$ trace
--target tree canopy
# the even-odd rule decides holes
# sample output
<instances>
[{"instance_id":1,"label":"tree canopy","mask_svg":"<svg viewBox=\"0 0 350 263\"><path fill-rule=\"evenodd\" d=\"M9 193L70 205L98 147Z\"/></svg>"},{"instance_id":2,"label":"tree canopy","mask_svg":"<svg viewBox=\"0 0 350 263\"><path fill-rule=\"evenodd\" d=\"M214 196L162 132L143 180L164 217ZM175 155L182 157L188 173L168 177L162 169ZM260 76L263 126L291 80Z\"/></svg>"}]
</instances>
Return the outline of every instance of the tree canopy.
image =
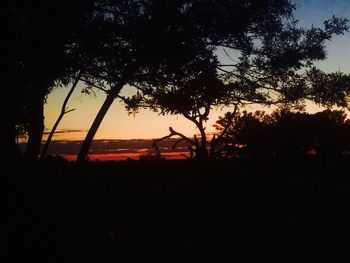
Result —
<instances>
[{"instance_id":1,"label":"tree canopy","mask_svg":"<svg viewBox=\"0 0 350 263\"><path fill-rule=\"evenodd\" d=\"M76 60L67 53L67 48L76 41L76 33L80 31L90 14L92 1L6 1L1 1L1 19L3 26L2 46L6 52L2 60L5 91L6 97L9 101L3 123L3 133L1 137L5 150L13 157L15 127L22 126L27 128L29 136L27 151L28 158L33 159L37 158L44 126L43 106L47 95L53 87L61 82L66 83L78 69Z\"/></svg>"},{"instance_id":2,"label":"tree canopy","mask_svg":"<svg viewBox=\"0 0 350 263\"><path fill-rule=\"evenodd\" d=\"M241 5L241 12L246 15L231 23L238 23L236 27L229 32L228 38L221 41L208 42L207 48L192 62L170 79L159 82L143 82L131 83L139 89L139 93L130 98L124 98L128 111L136 110L140 107L149 108L162 114L180 114L194 123L200 132L201 136L201 144L195 146L207 155L207 143L204 124L207 119L212 108L224 106L243 106L250 103L257 103L263 105L287 105L302 106L306 98L318 103L344 106L349 92L345 74L326 74L314 68L312 63L326 58L325 44L333 35L342 34L348 29L347 20L334 17L324 22L324 28L301 28L292 16L293 6L288 2L280 2L279 8L268 8L269 2L260 11L256 9L250 14L250 5ZM230 60L231 64L225 64L219 55L219 51ZM326 91L327 87L331 87L333 91ZM332 96L327 97L326 93L330 92Z\"/></svg>"},{"instance_id":3,"label":"tree canopy","mask_svg":"<svg viewBox=\"0 0 350 263\"><path fill-rule=\"evenodd\" d=\"M100 26L96 28L99 42L97 50L91 52L91 46L87 48L88 52L86 56L94 56L88 61L92 61L86 69L87 73L86 79L91 83L90 87L98 87L106 91L108 95L93 123L86 137L78 158L81 162L85 159L92 140L102 120L108 109L125 84L133 85L143 93L145 85L155 90L159 90L178 81L182 82L188 78L193 79L193 72L200 70L194 69L194 65L198 66L200 61L212 64L204 66L208 68L214 67L217 62L215 51L218 47L233 47L242 51L242 55L252 49L253 35L267 27L276 28L283 24L282 20L290 16L293 8L289 1L274 1L268 0L258 1L149 1L122 1L98 2L95 15L98 19ZM86 42L81 45L86 46Z\"/></svg>"},{"instance_id":4,"label":"tree canopy","mask_svg":"<svg viewBox=\"0 0 350 263\"><path fill-rule=\"evenodd\" d=\"M293 17L294 6L287 0L231 0L227 1L209 0L177 0L173 1L145 0L90 0L77 2L65 1L27 1L23 2L3 1L1 5L6 38L3 42L8 53L3 61L5 68L5 81L7 96L12 100L10 112L4 121L4 144L10 153L13 145L16 128L19 124L28 129L29 137L27 152L32 159L36 159L40 145L43 129L43 106L47 95L53 87L60 83L65 84L79 80L85 81L87 93L94 88L103 89L107 95L106 99L91 126L80 151L78 160L85 160L92 140L107 111L124 86L128 84L137 88L139 93L134 98L122 98L130 108L147 107L165 114L181 114L195 123L201 133L201 150L206 148L205 128L204 124L212 107L218 106L241 105L254 102L267 105L279 103L299 103L306 98L311 98L318 102L345 105L347 93L344 75L328 75L311 68L313 62L326 58L325 43L335 34L341 34L348 29L347 20L334 17L324 22L324 28L301 28ZM340 77L336 95L332 96L332 101L326 97L335 87L330 84ZM219 52L227 56L228 63L222 62ZM309 88L312 81L319 83Z\"/></svg>"},{"instance_id":5,"label":"tree canopy","mask_svg":"<svg viewBox=\"0 0 350 263\"><path fill-rule=\"evenodd\" d=\"M277 110L268 115L261 111L251 112L246 111L233 113L227 113L222 117L220 117L215 126L219 132L226 130L225 134L218 143L216 151L218 157L270 157L274 156L285 157L301 157L310 154L315 154L328 157L338 155L350 150L350 123L344 111L338 110L326 110L312 114L298 111L291 111L287 109Z\"/></svg>"}]
</instances>

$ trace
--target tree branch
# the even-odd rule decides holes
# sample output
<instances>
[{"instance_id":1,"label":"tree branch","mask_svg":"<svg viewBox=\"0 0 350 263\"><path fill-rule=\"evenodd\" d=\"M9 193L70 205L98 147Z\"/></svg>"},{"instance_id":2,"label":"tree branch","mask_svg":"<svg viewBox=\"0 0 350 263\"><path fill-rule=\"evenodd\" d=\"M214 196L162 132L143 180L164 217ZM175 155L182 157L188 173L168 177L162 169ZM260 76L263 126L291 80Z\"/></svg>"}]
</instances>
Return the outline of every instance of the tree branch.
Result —
<instances>
[{"instance_id":1,"label":"tree branch","mask_svg":"<svg viewBox=\"0 0 350 263\"><path fill-rule=\"evenodd\" d=\"M67 105L68 101L76 87L78 83L83 72L81 71L80 71L74 81L72 86L67 95L63 103L61 108L61 112L54 125L47 139L43 149L40 156L40 160L44 158L46 154L51 141L54 134L60 122L64 115L76 109L67 110Z\"/></svg>"},{"instance_id":2,"label":"tree branch","mask_svg":"<svg viewBox=\"0 0 350 263\"><path fill-rule=\"evenodd\" d=\"M102 86L98 86L92 82L86 79L83 78L80 80L86 83L91 86L103 91L106 93L110 92L109 91L104 85Z\"/></svg>"},{"instance_id":3,"label":"tree branch","mask_svg":"<svg viewBox=\"0 0 350 263\"><path fill-rule=\"evenodd\" d=\"M67 110L64 111L64 114L66 114L75 110L74 107L73 109Z\"/></svg>"},{"instance_id":4,"label":"tree branch","mask_svg":"<svg viewBox=\"0 0 350 263\"><path fill-rule=\"evenodd\" d=\"M176 131L171 127L169 127L170 134L158 139L153 140L152 147L156 149L154 150L157 152L159 152L159 148L157 144L157 142L167 139L168 139L174 136L177 136L182 137L177 141L176 141L172 148L173 149L175 149L177 144L182 141L186 141L189 144L196 147L196 146L195 142L194 142L186 136L181 133Z\"/></svg>"}]
</instances>

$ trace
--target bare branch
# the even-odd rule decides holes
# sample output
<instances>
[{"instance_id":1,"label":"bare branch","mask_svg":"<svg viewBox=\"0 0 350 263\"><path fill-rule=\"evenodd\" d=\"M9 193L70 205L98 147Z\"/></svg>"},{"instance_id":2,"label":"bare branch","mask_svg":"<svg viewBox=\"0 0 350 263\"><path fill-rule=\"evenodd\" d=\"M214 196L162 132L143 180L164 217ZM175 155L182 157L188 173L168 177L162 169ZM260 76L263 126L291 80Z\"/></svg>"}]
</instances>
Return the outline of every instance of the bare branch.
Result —
<instances>
[{"instance_id":1,"label":"bare branch","mask_svg":"<svg viewBox=\"0 0 350 263\"><path fill-rule=\"evenodd\" d=\"M158 139L153 140L152 147L153 148L155 148L155 151L158 152L159 152L159 148L157 144L157 142L167 139L171 138L173 135L171 134L168 135Z\"/></svg>"},{"instance_id":2,"label":"bare branch","mask_svg":"<svg viewBox=\"0 0 350 263\"><path fill-rule=\"evenodd\" d=\"M109 91L104 85L100 86L99 86L88 80L84 78L81 78L81 82L82 81L89 85L105 92L106 93L110 92Z\"/></svg>"},{"instance_id":3,"label":"bare branch","mask_svg":"<svg viewBox=\"0 0 350 263\"><path fill-rule=\"evenodd\" d=\"M227 121L229 122L225 125L225 126L223 131L220 133L216 139L217 140L219 140L225 136L229 128L232 124L236 113L238 109L238 107L236 103L234 106L234 110L233 110L231 119Z\"/></svg>"},{"instance_id":4,"label":"bare branch","mask_svg":"<svg viewBox=\"0 0 350 263\"><path fill-rule=\"evenodd\" d=\"M74 81L72 86L67 95L63 103L61 108L61 112L54 125L47 139L40 156L40 159L43 159L45 156L53 136L60 122L64 115L74 110L75 109L67 110L67 104L78 83L83 72L81 71L80 71Z\"/></svg>"},{"instance_id":5,"label":"bare branch","mask_svg":"<svg viewBox=\"0 0 350 263\"><path fill-rule=\"evenodd\" d=\"M226 51L225 47L222 47L222 49L227 57L231 60L229 61L235 62L228 52ZM230 66L236 66L237 64L233 65Z\"/></svg>"},{"instance_id":6,"label":"bare branch","mask_svg":"<svg viewBox=\"0 0 350 263\"><path fill-rule=\"evenodd\" d=\"M177 140L172 147L173 150L177 148L175 147L181 142L185 140L182 138L178 140Z\"/></svg>"},{"instance_id":7,"label":"bare branch","mask_svg":"<svg viewBox=\"0 0 350 263\"><path fill-rule=\"evenodd\" d=\"M66 114L75 110L74 107L73 109L67 110L64 111L64 114Z\"/></svg>"},{"instance_id":8,"label":"bare branch","mask_svg":"<svg viewBox=\"0 0 350 263\"><path fill-rule=\"evenodd\" d=\"M182 137L173 145L173 149L175 149L176 145L181 141L185 141L189 144L193 146L198 147L195 142L190 139L186 136L181 133L176 131L171 127L169 127L170 134L158 139L154 139L152 144L152 148L154 148L156 152L159 152L159 146L158 148L157 142L159 142L163 140L168 139L174 136L177 136Z\"/></svg>"},{"instance_id":9,"label":"bare branch","mask_svg":"<svg viewBox=\"0 0 350 263\"><path fill-rule=\"evenodd\" d=\"M116 97L122 100L125 104L129 105L129 103L126 97L122 96L118 94Z\"/></svg>"}]
</instances>

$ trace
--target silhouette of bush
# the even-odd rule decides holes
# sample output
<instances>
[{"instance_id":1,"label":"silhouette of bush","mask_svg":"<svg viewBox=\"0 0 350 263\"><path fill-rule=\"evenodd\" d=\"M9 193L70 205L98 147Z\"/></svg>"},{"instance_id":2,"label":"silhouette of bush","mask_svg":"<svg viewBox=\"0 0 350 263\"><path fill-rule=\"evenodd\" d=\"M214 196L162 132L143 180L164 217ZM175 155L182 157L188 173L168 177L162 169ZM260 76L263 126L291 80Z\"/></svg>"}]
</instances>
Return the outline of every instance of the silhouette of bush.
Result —
<instances>
[{"instance_id":1,"label":"silhouette of bush","mask_svg":"<svg viewBox=\"0 0 350 263\"><path fill-rule=\"evenodd\" d=\"M346 120L346 115L344 111L335 111L328 110L314 114L312 120L314 149L315 149L318 155L327 156L331 156L338 155L349 149L350 143L349 144L350 138L350 124L349 120Z\"/></svg>"},{"instance_id":2,"label":"silhouette of bush","mask_svg":"<svg viewBox=\"0 0 350 263\"><path fill-rule=\"evenodd\" d=\"M318 156L335 156L344 153L350 149L350 121L346 119L345 111L327 110L313 114L302 112L295 112L287 110L279 110L267 115L259 111L252 113L243 112L236 117L225 139L220 142L223 154L229 153L233 156L243 156L256 157L277 156L292 157L305 156L311 152L315 152Z\"/></svg>"}]
</instances>

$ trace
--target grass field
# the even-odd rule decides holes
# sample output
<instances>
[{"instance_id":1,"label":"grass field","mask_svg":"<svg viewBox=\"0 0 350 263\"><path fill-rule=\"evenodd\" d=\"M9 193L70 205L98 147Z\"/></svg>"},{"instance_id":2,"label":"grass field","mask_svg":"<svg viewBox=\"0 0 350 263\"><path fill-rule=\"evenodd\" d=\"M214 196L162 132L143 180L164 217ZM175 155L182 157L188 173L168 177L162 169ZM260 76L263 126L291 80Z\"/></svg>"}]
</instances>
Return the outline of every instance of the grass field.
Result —
<instances>
[{"instance_id":1,"label":"grass field","mask_svg":"<svg viewBox=\"0 0 350 263\"><path fill-rule=\"evenodd\" d=\"M350 199L349 170L350 158L345 156L337 159L321 159L314 157L296 160L271 159L267 160L255 160L247 159L199 162L182 160L161 161L91 162L79 167L73 163L53 160L40 163L29 168L19 165L2 176L5 204L2 215L6 222L2 226L2 245L1 262L158 262L181 262L185 260L195 262L211 261L216 262L348 262L350 247L350 222L349 203Z\"/></svg>"}]
</instances>

